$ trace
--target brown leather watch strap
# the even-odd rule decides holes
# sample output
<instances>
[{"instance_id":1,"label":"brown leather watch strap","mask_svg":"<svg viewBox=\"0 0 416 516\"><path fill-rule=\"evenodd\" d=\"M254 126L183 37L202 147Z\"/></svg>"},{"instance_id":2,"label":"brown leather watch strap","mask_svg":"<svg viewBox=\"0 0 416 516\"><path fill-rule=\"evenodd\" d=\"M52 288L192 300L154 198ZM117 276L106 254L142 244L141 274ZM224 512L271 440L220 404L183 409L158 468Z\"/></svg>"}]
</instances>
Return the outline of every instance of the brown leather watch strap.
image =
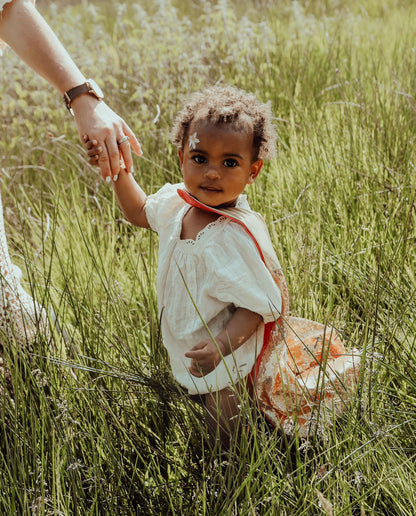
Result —
<instances>
[{"instance_id":1,"label":"brown leather watch strap","mask_svg":"<svg viewBox=\"0 0 416 516\"><path fill-rule=\"evenodd\" d=\"M84 83L82 84L72 88L65 92L64 96L64 100L67 107L69 111L71 108L71 102L77 97L82 94L90 92L91 89L89 84L88 83Z\"/></svg>"}]
</instances>

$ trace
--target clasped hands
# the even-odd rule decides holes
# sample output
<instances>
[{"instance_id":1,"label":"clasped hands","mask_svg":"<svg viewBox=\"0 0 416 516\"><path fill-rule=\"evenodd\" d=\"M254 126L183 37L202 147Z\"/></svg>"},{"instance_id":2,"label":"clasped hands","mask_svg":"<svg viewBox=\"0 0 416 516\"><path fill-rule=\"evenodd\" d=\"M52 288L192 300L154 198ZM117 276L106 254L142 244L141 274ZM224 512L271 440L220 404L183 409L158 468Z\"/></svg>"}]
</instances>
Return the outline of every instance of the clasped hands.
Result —
<instances>
[{"instance_id":1,"label":"clasped hands","mask_svg":"<svg viewBox=\"0 0 416 516\"><path fill-rule=\"evenodd\" d=\"M224 356L228 354L226 350L227 348L227 344L217 337L215 344L212 339L206 339L200 342L189 351L185 353L185 357L190 358L191 360L191 365L189 368L189 372L196 377L202 377L213 371L221 361Z\"/></svg>"},{"instance_id":2,"label":"clasped hands","mask_svg":"<svg viewBox=\"0 0 416 516\"><path fill-rule=\"evenodd\" d=\"M72 107L75 115L75 119L81 139L88 151L93 150L95 154L88 153L90 164L100 166L102 177L108 182L118 176L122 164L129 172L133 171L132 149L138 157L142 155L141 146L135 135L126 122L107 106L104 101L98 101L87 95L83 95L73 100Z\"/></svg>"}]
</instances>

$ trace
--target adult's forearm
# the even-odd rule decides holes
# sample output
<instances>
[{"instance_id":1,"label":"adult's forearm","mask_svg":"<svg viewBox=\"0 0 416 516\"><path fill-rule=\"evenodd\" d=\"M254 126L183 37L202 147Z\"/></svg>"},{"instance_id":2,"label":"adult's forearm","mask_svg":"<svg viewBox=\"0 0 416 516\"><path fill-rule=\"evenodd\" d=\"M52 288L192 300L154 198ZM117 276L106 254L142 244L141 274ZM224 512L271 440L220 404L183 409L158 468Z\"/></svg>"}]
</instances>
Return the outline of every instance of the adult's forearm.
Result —
<instances>
[{"instance_id":1,"label":"adult's forearm","mask_svg":"<svg viewBox=\"0 0 416 516\"><path fill-rule=\"evenodd\" d=\"M43 77L62 94L69 89L84 82L85 78L73 61L50 27L29 0L15 0L5 5L0 20L0 37L36 72Z\"/></svg>"}]
</instances>

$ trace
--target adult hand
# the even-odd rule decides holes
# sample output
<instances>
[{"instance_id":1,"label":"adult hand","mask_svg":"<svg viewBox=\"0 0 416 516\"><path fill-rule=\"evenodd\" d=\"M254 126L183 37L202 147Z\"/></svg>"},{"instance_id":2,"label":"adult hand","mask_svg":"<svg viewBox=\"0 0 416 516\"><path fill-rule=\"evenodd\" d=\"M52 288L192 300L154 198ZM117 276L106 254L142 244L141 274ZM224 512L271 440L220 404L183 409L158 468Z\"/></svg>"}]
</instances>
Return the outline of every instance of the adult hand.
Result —
<instances>
[{"instance_id":1,"label":"adult hand","mask_svg":"<svg viewBox=\"0 0 416 516\"><path fill-rule=\"evenodd\" d=\"M110 108L103 101L99 101L90 95L82 95L74 99L71 104L74 114L79 134L82 142L91 141L95 140L101 149L97 163L100 168L103 179L112 178L118 175L121 168L120 160L125 168L130 172L134 172L131 147L138 157L142 155L141 147L139 142L133 132L122 118L120 117ZM129 136L128 140L126 139L119 144L118 143L125 136Z\"/></svg>"},{"instance_id":2,"label":"adult hand","mask_svg":"<svg viewBox=\"0 0 416 516\"><path fill-rule=\"evenodd\" d=\"M220 362L223 356L222 347L222 343L217 340L217 344L210 339L207 339L200 342L189 351L185 353L185 357L191 358L191 366L188 368L191 374L197 377L202 377L213 371Z\"/></svg>"}]
</instances>

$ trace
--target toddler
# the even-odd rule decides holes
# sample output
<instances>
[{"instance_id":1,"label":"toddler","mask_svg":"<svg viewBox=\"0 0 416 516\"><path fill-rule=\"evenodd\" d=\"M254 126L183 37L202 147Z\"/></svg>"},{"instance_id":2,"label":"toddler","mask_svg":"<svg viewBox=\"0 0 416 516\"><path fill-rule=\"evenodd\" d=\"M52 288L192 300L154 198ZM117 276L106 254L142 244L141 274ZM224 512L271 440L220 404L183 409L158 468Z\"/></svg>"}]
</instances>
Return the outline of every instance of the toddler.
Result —
<instances>
[{"instance_id":1,"label":"toddler","mask_svg":"<svg viewBox=\"0 0 416 516\"><path fill-rule=\"evenodd\" d=\"M209 432L228 448L239 424L239 388L245 384L262 349L265 325L278 320L282 307L282 293L262 259L261 253L245 227L229 216L227 212L253 213L243 192L246 186L252 184L260 173L264 159L272 157L275 149L276 135L272 122L272 113L269 104L259 103L253 94L231 87L211 87L192 95L177 116L171 135L171 142L177 146L183 181L179 184L166 184L155 194L147 196L132 176L123 169L112 183L119 204L125 216L133 224L159 233L159 261L157 277L157 292L163 342L168 352L174 377L192 395L200 395L205 406ZM96 163L101 148L94 142L86 142L91 163Z\"/></svg>"}]
</instances>

